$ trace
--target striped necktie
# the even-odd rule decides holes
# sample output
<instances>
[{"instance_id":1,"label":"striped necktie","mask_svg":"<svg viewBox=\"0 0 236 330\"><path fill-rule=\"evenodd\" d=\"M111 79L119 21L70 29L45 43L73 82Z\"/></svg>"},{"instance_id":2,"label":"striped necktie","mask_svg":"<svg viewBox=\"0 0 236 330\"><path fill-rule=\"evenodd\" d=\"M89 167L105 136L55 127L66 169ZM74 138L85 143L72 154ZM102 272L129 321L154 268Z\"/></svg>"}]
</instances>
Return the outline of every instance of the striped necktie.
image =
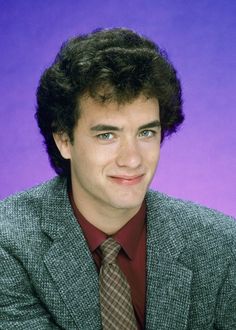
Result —
<instances>
[{"instance_id":1,"label":"striped necktie","mask_svg":"<svg viewBox=\"0 0 236 330\"><path fill-rule=\"evenodd\" d=\"M116 259L121 247L113 238L109 238L101 244L100 248L103 258L99 276L100 294L100 299L101 311L103 330L137 330L137 325L132 303L129 285L123 273L120 269L116 261Z\"/></svg>"}]
</instances>

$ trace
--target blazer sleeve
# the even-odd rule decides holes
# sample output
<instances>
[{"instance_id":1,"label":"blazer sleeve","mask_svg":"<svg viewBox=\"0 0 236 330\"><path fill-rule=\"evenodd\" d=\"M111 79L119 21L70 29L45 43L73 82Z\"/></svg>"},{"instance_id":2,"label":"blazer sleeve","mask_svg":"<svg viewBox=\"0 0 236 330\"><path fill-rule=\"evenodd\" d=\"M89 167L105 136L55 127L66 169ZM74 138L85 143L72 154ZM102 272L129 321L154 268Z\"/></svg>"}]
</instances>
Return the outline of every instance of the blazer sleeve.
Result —
<instances>
[{"instance_id":1,"label":"blazer sleeve","mask_svg":"<svg viewBox=\"0 0 236 330\"><path fill-rule=\"evenodd\" d=\"M17 257L12 256L9 251L7 251L1 247L0 250L0 330L21 330L30 329L39 330L60 329L50 318L50 316L40 302L30 283L30 279Z\"/></svg>"},{"instance_id":2,"label":"blazer sleeve","mask_svg":"<svg viewBox=\"0 0 236 330\"><path fill-rule=\"evenodd\" d=\"M216 329L225 330L231 330L236 329L236 258L230 263L228 268L227 275L219 293L219 296L216 308Z\"/></svg>"}]
</instances>

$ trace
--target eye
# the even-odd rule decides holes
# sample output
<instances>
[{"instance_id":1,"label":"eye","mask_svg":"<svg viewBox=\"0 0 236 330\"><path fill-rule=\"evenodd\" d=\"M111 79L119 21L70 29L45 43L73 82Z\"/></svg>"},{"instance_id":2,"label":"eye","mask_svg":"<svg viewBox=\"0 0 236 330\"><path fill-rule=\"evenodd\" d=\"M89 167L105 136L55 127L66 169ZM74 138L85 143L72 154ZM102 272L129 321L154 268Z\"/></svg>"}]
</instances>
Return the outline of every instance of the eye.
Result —
<instances>
[{"instance_id":1,"label":"eye","mask_svg":"<svg viewBox=\"0 0 236 330\"><path fill-rule=\"evenodd\" d=\"M156 135L156 131L152 130L144 130L140 132L139 135L141 137L149 138L154 136Z\"/></svg>"},{"instance_id":2,"label":"eye","mask_svg":"<svg viewBox=\"0 0 236 330\"><path fill-rule=\"evenodd\" d=\"M99 140L103 140L107 141L105 140L110 140L114 138L114 134L109 132L105 133L103 133L96 136Z\"/></svg>"}]
</instances>

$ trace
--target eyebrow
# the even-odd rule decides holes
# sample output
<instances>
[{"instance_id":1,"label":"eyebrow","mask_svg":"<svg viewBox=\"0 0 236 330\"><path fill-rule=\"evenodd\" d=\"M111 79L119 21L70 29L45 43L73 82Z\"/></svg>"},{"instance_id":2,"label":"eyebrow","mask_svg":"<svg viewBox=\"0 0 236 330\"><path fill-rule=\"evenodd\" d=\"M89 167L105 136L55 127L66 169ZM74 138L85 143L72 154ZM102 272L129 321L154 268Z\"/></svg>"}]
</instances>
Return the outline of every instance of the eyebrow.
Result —
<instances>
[{"instance_id":1,"label":"eyebrow","mask_svg":"<svg viewBox=\"0 0 236 330\"><path fill-rule=\"evenodd\" d=\"M124 130L116 126L103 124L99 124L90 128L91 131L97 131L95 132L106 131L120 131ZM139 127L138 130L140 130L150 128L157 128L161 127L161 124L159 120L155 120L155 121L150 122Z\"/></svg>"},{"instance_id":2,"label":"eyebrow","mask_svg":"<svg viewBox=\"0 0 236 330\"><path fill-rule=\"evenodd\" d=\"M156 121L153 121L149 123L143 125L139 127L139 130L143 129L152 128L160 128L161 126L161 124L159 120L154 120Z\"/></svg>"}]
</instances>

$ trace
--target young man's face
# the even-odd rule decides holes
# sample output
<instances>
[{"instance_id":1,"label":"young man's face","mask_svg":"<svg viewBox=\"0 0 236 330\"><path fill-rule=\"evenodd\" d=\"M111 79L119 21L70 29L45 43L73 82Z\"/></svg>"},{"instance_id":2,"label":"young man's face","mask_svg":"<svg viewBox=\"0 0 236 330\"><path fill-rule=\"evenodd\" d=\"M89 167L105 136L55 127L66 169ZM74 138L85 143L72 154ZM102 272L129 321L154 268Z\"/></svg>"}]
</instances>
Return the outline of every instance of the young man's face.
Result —
<instances>
[{"instance_id":1,"label":"young man's face","mask_svg":"<svg viewBox=\"0 0 236 330\"><path fill-rule=\"evenodd\" d=\"M97 103L91 98L82 98L80 102L81 115L74 130L74 142L71 144L66 136L60 138L60 142L57 144L64 158L70 159L71 163L71 176L74 198L93 208L100 208L114 211L120 209L138 210L142 203L146 192L154 174L159 159L160 147L160 132L161 134L159 111L159 105L157 99L148 99L144 96L140 96L132 102L121 105L112 102L105 105Z\"/></svg>"}]
</instances>

